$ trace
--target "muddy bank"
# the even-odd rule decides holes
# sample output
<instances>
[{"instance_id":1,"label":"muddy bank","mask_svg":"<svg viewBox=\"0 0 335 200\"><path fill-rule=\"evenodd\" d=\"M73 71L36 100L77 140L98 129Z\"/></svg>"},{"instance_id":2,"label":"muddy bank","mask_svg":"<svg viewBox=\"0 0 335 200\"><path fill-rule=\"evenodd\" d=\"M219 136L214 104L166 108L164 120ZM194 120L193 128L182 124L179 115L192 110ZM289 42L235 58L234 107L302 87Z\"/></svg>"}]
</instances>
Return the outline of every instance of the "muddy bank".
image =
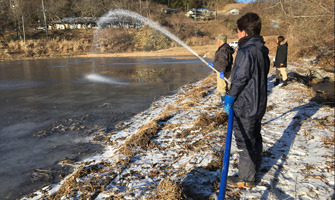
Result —
<instances>
[{"instance_id":1,"label":"muddy bank","mask_svg":"<svg viewBox=\"0 0 335 200\"><path fill-rule=\"evenodd\" d=\"M308 62L302 62L300 63L294 62L290 63L292 70L288 69L288 76L290 82L297 82L302 83L308 87L312 88L316 93L316 99L315 99L318 103L328 105L335 106L335 95L334 91L335 91L334 85L335 77L335 73L326 71L322 68L313 66Z\"/></svg>"}]
</instances>

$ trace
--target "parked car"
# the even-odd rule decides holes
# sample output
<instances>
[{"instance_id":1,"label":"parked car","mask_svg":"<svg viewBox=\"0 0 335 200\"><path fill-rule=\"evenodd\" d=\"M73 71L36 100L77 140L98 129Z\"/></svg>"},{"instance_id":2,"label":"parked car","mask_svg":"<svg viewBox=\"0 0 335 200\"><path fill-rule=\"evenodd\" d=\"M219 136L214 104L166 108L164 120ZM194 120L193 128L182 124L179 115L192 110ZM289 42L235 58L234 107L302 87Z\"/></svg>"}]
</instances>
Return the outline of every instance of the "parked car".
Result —
<instances>
[{"instance_id":1,"label":"parked car","mask_svg":"<svg viewBox=\"0 0 335 200\"><path fill-rule=\"evenodd\" d=\"M179 11L180 10L169 8L162 8L161 11L167 14L169 14L178 13Z\"/></svg>"},{"instance_id":2,"label":"parked car","mask_svg":"<svg viewBox=\"0 0 335 200\"><path fill-rule=\"evenodd\" d=\"M234 42L230 42L229 45L233 48L235 49L238 45L238 41L232 41Z\"/></svg>"},{"instance_id":3,"label":"parked car","mask_svg":"<svg viewBox=\"0 0 335 200\"><path fill-rule=\"evenodd\" d=\"M192 9L188 11L185 15L186 17L190 17L194 19L194 18L199 19L199 18L203 20L210 20L215 18L216 10L212 10L208 8L192 8Z\"/></svg>"}]
</instances>

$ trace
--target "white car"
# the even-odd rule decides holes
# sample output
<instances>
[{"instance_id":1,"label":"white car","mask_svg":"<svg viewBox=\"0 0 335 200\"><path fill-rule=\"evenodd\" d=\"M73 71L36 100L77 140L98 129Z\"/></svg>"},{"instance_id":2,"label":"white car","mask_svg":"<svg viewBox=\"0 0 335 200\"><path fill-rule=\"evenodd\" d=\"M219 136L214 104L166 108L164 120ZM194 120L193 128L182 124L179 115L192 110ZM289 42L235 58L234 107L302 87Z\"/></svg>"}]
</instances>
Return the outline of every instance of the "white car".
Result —
<instances>
[{"instance_id":1,"label":"white car","mask_svg":"<svg viewBox=\"0 0 335 200\"><path fill-rule=\"evenodd\" d=\"M232 48L236 49L234 48L238 47L238 41L232 41L234 42L230 42L229 44Z\"/></svg>"}]
</instances>

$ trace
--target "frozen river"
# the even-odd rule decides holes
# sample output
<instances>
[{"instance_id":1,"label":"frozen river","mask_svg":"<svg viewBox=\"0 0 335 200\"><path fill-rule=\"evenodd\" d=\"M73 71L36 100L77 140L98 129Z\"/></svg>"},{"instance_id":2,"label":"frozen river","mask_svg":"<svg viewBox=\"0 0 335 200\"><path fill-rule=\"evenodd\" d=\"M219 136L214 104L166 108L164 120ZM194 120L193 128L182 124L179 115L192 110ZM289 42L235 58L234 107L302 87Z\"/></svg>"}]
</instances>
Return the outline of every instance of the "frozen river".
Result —
<instances>
[{"instance_id":1,"label":"frozen river","mask_svg":"<svg viewBox=\"0 0 335 200\"><path fill-rule=\"evenodd\" d=\"M165 58L95 58L61 59L11 62L0 62L0 107L1 111L0 128L0 193L1 199L16 199L23 195L31 192L38 187L58 181L64 176L71 172L71 168L57 164L63 160L78 161L101 150L102 146L91 142L91 133L100 129L113 131L114 125L146 109L158 97L176 93L180 86L200 80L213 72L198 60L193 57L180 59L163 57Z\"/></svg>"}]
</instances>

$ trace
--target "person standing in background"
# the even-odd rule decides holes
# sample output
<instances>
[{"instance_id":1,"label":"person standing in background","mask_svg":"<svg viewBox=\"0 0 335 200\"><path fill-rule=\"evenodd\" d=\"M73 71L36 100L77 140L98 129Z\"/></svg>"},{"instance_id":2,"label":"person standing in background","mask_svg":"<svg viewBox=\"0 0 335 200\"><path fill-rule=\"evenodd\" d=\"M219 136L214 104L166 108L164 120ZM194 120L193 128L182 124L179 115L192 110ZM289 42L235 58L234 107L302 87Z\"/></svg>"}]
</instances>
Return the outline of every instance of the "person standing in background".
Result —
<instances>
[{"instance_id":1,"label":"person standing in background","mask_svg":"<svg viewBox=\"0 0 335 200\"><path fill-rule=\"evenodd\" d=\"M282 87L288 85L287 70L287 60L288 44L284 36L278 36L277 41L277 50L275 58L274 66L276 67L276 80L274 86L277 86L280 82L281 75L282 77L283 82Z\"/></svg>"},{"instance_id":2,"label":"person standing in background","mask_svg":"<svg viewBox=\"0 0 335 200\"><path fill-rule=\"evenodd\" d=\"M220 99L219 103L216 105L222 109L224 100L225 95L228 90L228 84L226 80L223 78L225 78L229 79L231 72L233 60L233 58L232 54L234 53L234 49L228 44L227 43L227 36L223 34L219 34L215 39L217 40L218 48L215 54L214 62L209 65L213 66L219 73L217 73L217 89Z\"/></svg>"}]
</instances>

